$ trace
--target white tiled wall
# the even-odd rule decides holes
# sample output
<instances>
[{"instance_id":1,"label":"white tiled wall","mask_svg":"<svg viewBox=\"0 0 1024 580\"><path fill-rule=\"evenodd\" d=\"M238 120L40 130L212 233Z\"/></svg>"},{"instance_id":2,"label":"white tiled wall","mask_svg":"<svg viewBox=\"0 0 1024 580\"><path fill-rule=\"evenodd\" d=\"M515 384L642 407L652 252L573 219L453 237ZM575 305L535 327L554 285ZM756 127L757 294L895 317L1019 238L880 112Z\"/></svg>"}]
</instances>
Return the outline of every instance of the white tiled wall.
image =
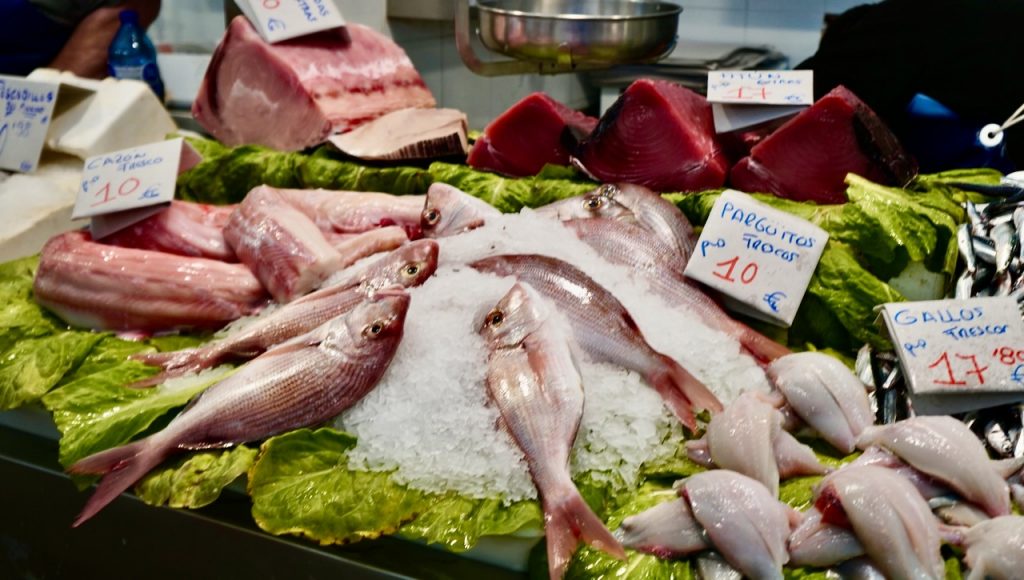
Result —
<instances>
[{"instance_id":1,"label":"white tiled wall","mask_svg":"<svg viewBox=\"0 0 1024 580\"><path fill-rule=\"evenodd\" d=\"M480 128L518 99L533 91L543 90L574 107L586 106L588 96L576 75L539 76L535 75L485 78L474 75L461 63L455 45L452 23L411 20L387 20L385 0L339 0L338 4L348 21L366 24L392 36L407 52L442 106L454 107L466 111L474 127ZM838 13L863 2L863 0L673 0L684 7L679 26L679 37L689 42L721 42L773 45L789 57L794 66L816 51L825 12ZM149 32L157 43L198 46L212 51L223 29L223 3L230 0L176 0L164 2L160 17Z\"/></svg>"}]
</instances>

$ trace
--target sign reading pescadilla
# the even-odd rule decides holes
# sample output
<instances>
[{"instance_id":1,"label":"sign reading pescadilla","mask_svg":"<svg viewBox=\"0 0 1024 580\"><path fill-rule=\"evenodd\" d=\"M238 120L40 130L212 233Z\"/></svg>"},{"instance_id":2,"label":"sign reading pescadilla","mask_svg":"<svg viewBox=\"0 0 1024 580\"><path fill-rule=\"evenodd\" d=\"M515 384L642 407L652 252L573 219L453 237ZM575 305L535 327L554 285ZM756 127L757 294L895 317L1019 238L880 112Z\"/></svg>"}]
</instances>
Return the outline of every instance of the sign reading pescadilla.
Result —
<instances>
[{"instance_id":1,"label":"sign reading pescadilla","mask_svg":"<svg viewBox=\"0 0 1024 580\"><path fill-rule=\"evenodd\" d=\"M904 373L913 395L950 394L1024 394L1024 325L1016 300L1011 297L985 297L959 300L922 301L885 304L883 309L884 321L895 344ZM971 396L970 407L986 406Z\"/></svg>"},{"instance_id":2,"label":"sign reading pescadilla","mask_svg":"<svg viewBox=\"0 0 1024 580\"><path fill-rule=\"evenodd\" d=\"M57 97L59 85L54 83L28 80L20 77L0 76L0 168L22 172L31 172L37 168L49 127Z\"/></svg>"},{"instance_id":3,"label":"sign reading pescadilla","mask_svg":"<svg viewBox=\"0 0 1024 580\"><path fill-rule=\"evenodd\" d=\"M332 0L235 0L243 13L267 42L273 43L343 26L345 22L340 11Z\"/></svg>"},{"instance_id":4,"label":"sign reading pescadilla","mask_svg":"<svg viewBox=\"0 0 1024 580\"><path fill-rule=\"evenodd\" d=\"M727 298L726 305L732 309L780 325L789 326L793 320L828 239L828 233L807 221L760 203L741 191L726 190L716 201L685 271L687 276L721 292Z\"/></svg>"}]
</instances>

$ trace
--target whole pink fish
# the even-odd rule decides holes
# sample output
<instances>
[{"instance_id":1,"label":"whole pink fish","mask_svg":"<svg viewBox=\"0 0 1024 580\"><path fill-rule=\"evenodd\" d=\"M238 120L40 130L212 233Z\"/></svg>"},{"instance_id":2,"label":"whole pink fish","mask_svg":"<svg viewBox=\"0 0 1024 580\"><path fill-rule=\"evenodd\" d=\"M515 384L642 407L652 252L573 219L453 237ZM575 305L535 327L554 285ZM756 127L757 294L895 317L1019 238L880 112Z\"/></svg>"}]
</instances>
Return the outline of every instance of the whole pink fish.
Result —
<instances>
[{"instance_id":1,"label":"whole pink fish","mask_svg":"<svg viewBox=\"0 0 1024 580\"><path fill-rule=\"evenodd\" d=\"M241 367L237 372L198 395L166 428L146 438L84 458L68 468L70 473L105 475L75 522L75 526L82 524L169 456L180 451L227 447L320 423L334 417L360 400L375 387L389 365L401 339L409 300L408 294L399 294L364 303L346 315L332 320L310 332L279 345Z\"/></svg>"},{"instance_id":2,"label":"whole pink fish","mask_svg":"<svg viewBox=\"0 0 1024 580\"><path fill-rule=\"evenodd\" d=\"M239 261L224 238L223 230L236 206L217 206L173 200L170 205L158 213L101 239L102 243L124 247L151 250L186 256L200 257L231 262Z\"/></svg>"},{"instance_id":3,"label":"whole pink fish","mask_svg":"<svg viewBox=\"0 0 1024 580\"><path fill-rule=\"evenodd\" d=\"M769 362L790 353L789 349L730 317L719 305L698 286L683 275L683 266L673 259L671 250L659 239L644 229L626 222L598 218L563 221L583 242L590 246L603 258L612 263L626 266L649 283L652 289L672 305L696 313L705 324L733 337L751 356L762 362Z\"/></svg>"},{"instance_id":4,"label":"whole pink fish","mask_svg":"<svg viewBox=\"0 0 1024 580\"><path fill-rule=\"evenodd\" d=\"M172 352L137 354L130 358L163 368L164 372L134 384L135 387L152 386L170 378L202 370L229 360L246 360L256 356L273 346L300 334L310 331L331 319L348 312L378 291L393 288L407 288L419 285L434 273L438 257L438 244L432 240L418 240L393 251L362 268L346 283L320 289L286 305L261 318L237 334L193 348Z\"/></svg>"},{"instance_id":5,"label":"whole pink fish","mask_svg":"<svg viewBox=\"0 0 1024 580\"><path fill-rule=\"evenodd\" d=\"M668 256L674 266L684 269L694 249L697 238L690 222L676 206L648 188L636 184L619 183L615 184L605 184L586 194L551 203L536 210L539 214L554 217L564 221L578 219L605 218L638 225L652 234L673 251Z\"/></svg>"},{"instance_id":6,"label":"whole pink fish","mask_svg":"<svg viewBox=\"0 0 1024 580\"><path fill-rule=\"evenodd\" d=\"M43 248L33 287L35 300L73 326L107 330L157 332L184 329L216 329L233 320L254 313L268 302L269 298L260 283L244 265L202 258L185 257L166 253L96 244L85 231L71 231L51 238Z\"/></svg>"},{"instance_id":7,"label":"whole pink fish","mask_svg":"<svg viewBox=\"0 0 1024 580\"><path fill-rule=\"evenodd\" d=\"M537 255L502 255L483 259L470 264L474 269L502 276L513 276L530 285L557 305L567 316L579 345L596 360L609 362L640 373L659 394L684 425L692 429L696 428L695 409L707 409L715 413L722 410L722 404L708 388L670 357L654 350L648 343L627 310L612 294L574 266L554 258Z\"/></svg>"},{"instance_id":8,"label":"whole pink fish","mask_svg":"<svg viewBox=\"0 0 1024 580\"><path fill-rule=\"evenodd\" d=\"M561 327L554 310L534 289L518 282L486 317L481 333L490 345L486 383L490 397L500 412L503 424L524 454L544 510L550 578L561 578L580 540L624 560L624 551L599 518L590 510L572 481L569 470L569 456L583 415L584 395L580 374L570 348L571 335Z\"/></svg>"},{"instance_id":9,"label":"whole pink fish","mask_svg":"<svg viewBox=\"0 0 1024 580\"><path fill-rule=\"evenodd\" d=\"M421 230L425 237L437 238L455 235L480 227L489 219L498 216L502 213L489 204L454 187L440 182L435 182L428 189L421 216Z\"/></svg>"}]
</instances>

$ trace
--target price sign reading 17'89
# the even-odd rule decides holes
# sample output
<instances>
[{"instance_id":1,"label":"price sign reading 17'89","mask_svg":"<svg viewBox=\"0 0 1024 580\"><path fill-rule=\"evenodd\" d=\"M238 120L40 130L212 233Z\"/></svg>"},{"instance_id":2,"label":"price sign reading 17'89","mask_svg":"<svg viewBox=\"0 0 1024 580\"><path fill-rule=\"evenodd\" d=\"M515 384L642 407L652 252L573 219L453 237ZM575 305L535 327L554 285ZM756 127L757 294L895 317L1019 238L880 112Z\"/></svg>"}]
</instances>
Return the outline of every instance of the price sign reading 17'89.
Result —
<instances>
[{"instance_id":1,"label":"price sign reading 17'89","mask_svg":"<svg viewBox=\"0 0 1024 580\"><path fill-rule=\"evenodd\" d=\"M883 311L885 323L896 346L901 363L914 394L951 393L967 394L1024 392L1024 325L1016 300L1011 297L987 297L961 300L922 301L885 304Z\"/></svg>"},{"instance_id":2,"label":"price sign reading 17'89","mask_svg":"<svg viewBox=\"0 0 1024 580\"><path fill-rule=\"evenodd\" d=\"M727 298L726 305L735 310L785 326L791 324L829 237L827 232L807 221L760 203L743 193L727 189L716 202L685 271L687 276L721 292Z\"/></svg>"}]
</instances>

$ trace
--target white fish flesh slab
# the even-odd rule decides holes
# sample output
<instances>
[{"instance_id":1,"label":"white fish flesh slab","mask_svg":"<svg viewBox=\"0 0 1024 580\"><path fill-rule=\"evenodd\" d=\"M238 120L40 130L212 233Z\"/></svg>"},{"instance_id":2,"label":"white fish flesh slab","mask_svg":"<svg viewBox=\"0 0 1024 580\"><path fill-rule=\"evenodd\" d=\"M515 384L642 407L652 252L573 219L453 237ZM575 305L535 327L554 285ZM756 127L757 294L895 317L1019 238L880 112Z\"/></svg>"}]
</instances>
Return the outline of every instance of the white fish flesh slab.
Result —
<instances>
[{"instance_id":1,"label":"white fish flesh slab","mask_svg":"<svg viewBox=\"0 0 1024 580\"><path fill-rule=\"evenodd\" d=\"M1024 516L1002 516L978 524L970 528L965 534L966 562L970 569L970 573L966 580L1011 580L1024 576Z\"/></svg>"},{"instance_id":2,"label":"white fish flesh slab","mask_svg":"<svg viewBox=\"0 0 1024 580\"><path fill-rule=\"evenodd\" d=\"M466 114L454 109L409 108L391 112L343 134L330 137L329 142L349 156L368 161L383 161L432 159L468 154L467 121Z\"/></svg>"},{"instance_id":3,"label":"white fish flesh slab","mask_svg":"<svg viewBox=\"0 0 1024 580\"><path fill-rule=\"evenodd\" d=\"M489 395L499 410L502 422L524 454L545 514L545 529L550 577L554 579L561 578L578 544L581 540L624 560L625 554L621 546L587 505L572 481L569 469L569 455L583 415L584 393L578 367L571 350L571 332L558 316L553 306L528 285L516 284L487 316L481 332L490 345L486 382Z\"/></svg>"},{"instance_id":4,"label":"white fish flesh slab","mask_svg":"<svg viewBox=\"0 0 1024 580\"><path fill-rule=\"evenodd\" d=\"M792 565L799 566L827 567L863 555L864 548L851 529L823 522L821 513L814 507L805 512L801 522L789 537L788 546Z\"/></svg>"},{"instance_id":5,"label":"white fish flesh slab","mask_svg":"<svg viewBox=\"0 0 1024 580\"><path fill-rule=\"evenodd\" d=\"M183 329L214 329L240 317L252 314L268 302L269 298L259 281L244 265L143 250L104 245L94 242L85 231L74 231L55 236L43 247L33 289L36 301L74 326L107 330L155 332Z\"/></svg>"},{"instance_id":6,"label":"white fish flesh slab","mask_svg":"<svg viewBox=\"0 0 1024 580\"><path fill-rule=\"evenodd\" d=\"M244 16L237 16L229 25L212 58L192 108L194 118L219 141L228 145L259 144L285 151L296 151L322 143L331 134L342 133L391 111L412 107L434 107L435 100L403 50L389 38L366 26L350 23L344 27L273 44L264 41Z\"/></svg>"},{"instance_id":7,"label":"white fish flesh slab","mask_svg":"<svg viewBox=\"0 0 1024 580\"><path fill-rule=\"evenodd\" d=\"M679 498L661 503L639 514L625 518L615 533L624 546L663 558L681 557L696 552L713 548L703 528L694 517L689 504L685 499Z\"/></svg>"},{"instance_id":8,"label":"white fish flesh slab","mask_svg":"<svg viewBox=\"0 0 1024 580\"><path fill-rule=\"evenodd\" d=\"M852 453L856 447L857 436L874 423L874 418L864 385L851 371L835 358L819 352L803 352L786 355L772 362L766 372L797 415L835 448L847 454Z\"/></svg>"},{"instance_id":9,"label":"white fish flesh slab","mask_svg":"<svg viewBox=\"0 0 1024 580\"><path fill-rule=\"evenodd\" d=\"M889 469L873 466L847 466L827 476L818 487L815 507L822 513L822 522L848 526L853 530L867 554L889 578L940 579L945 578L943 561L940 554L940 538L937 521L926 502L907 480Z\"/></svg>"},{"instance_id":10,"label":"white fish flesh slab","mask_svg":"<svg viewBox=\"0 0 1024 580\"><path fill-rule=\"evenodd\" d=\"M885 448L916 469L944 483L968 500L977 504L993 517L1010 514L1010 500L1008 484L997 471L995 463L990 460L981 442L965 424L949 416L919 416L889 425L869 427L858 439L858 447L863 448L874 445Z\"/></svg>"},{"instance_id":11,"label":"white fish flesh slab","mask_svg":"<svg viewBox=\"0 0 1024 580\"><path fill-rule=\"evenodd\" d=\"M402 337L409 298L405 293L363 304L344 317L336 318L311 332L278 346L246 364L234 373L197 396L166 428L144 439L92 455L68 467L70 472L106 475L75 522L76 526L87 520L170 455L185 450L220 448L255 440L326 421L357 402L374 388L388 367Z\"/></svg>"},{"instance_id":12,"label":"white fish flesh slab","mask_svg":"<svg viewBox=\"0 0 1024 580\"><path fill-rule=\"evenodd\" d=\"M217 206L173 200L167 209L101 239L105 244L164 252L178 255L200 257L231 262L239 261L224 238L223 230L236 206Z\"/></svg>"}]
</instances>

